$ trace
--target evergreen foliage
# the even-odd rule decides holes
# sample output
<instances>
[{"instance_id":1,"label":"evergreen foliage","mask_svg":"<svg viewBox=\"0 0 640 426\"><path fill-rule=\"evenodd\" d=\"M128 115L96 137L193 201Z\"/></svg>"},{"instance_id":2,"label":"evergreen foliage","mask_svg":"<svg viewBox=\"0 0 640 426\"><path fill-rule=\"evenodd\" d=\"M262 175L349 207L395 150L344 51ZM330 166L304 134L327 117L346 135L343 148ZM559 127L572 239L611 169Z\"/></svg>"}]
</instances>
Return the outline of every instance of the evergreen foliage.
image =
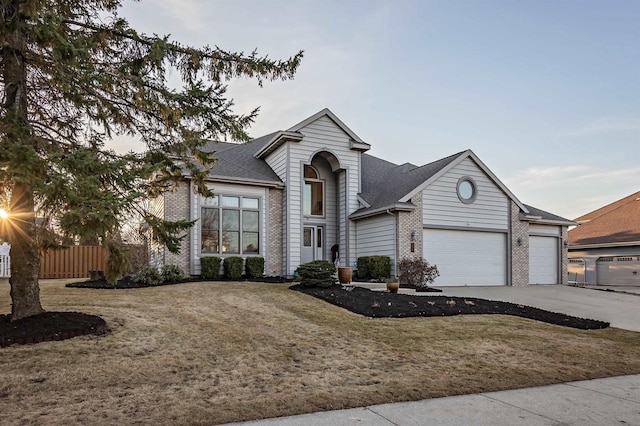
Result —
<instances>
[{"instance_id":1,"label":"evergreen foliage","mask_svg":"<svg viewBox=\"0 0 640 426\"><path fill-rule=\"evenodd\" d=\"M367 256L359 257L357 263L358 268L357 271L358 280L371 280L384 281L384 279L391 276L391 260L389 256L373 255L375 256Z\"/></svg>"},{"instance_id":2,"label":"evergreen foliage","mask_svg":"<svg viewBox=\"0 0 640 426\"><path fill-rule=\"evenodd\" d=\"M203 279L208 280L216 280L220 278L220 272L222 260L220 257L211 256L209 257L201 257L200 261L201 263L201 275Z\"/></svg>"},{"instance_id":3,"label":"evergreen foliage","mask_svg":"<svg viewBox=\"0 0 640 426\"><path fill-rule=\"evenodd\" d=\"M329 287L337 282L334 276L336 269L333 263L323 260L317 260L300 265L295 272L301 277L301 285L308 287Z\"/></svg>"},{"instance_id":4,"label":"evergreen foliage","mask_svg":"<svg viewBox=\"0 0 640 426\"><path fill-rule=\"evenodd\" d=\"M185 274L183 270L179 266L171 264L172 265L164 265L161 269L160 273L162 278L162 283L175 283L179 282L184 278Z\"/></svg>"},{"instance_id":5,"label":"evergreen foliage","mask_svg":"<svg viewBox=\"0 0 640 426\"><path fill-rule=\"evenodd\" d=\"M238 256L233 256L231 257L224 258L223 264L224 274L225 278L231 280L239 280L242 278L243 262L243 258Z\"/></svg>"},{"instance_id":6,"label":"evergreen foliage","mask_svg":"<svg viewBox=\"0 0 640 426\"><path fill-rule=\"evenodd\" d=\"M245 261L245 275L247 279L250 279L262 277L264 272L264 258L260 257L247 257Z\"/></svg>"},{"instance_id":7,"label":"evergreen foliage","mask_svg":"<svg viewBox=\"0 0 640 426\"><path fill-rule=\"evenodd\" d=\"M202 150L208 140L249 140L245 130L255 119L258 109L242 114L234 113L225 82L232 78L247 77L256 79L260 86L264 81L292 79L302 59L302 51L287 60L274 60L256 53L231 52L215 47L194 48L163 37L138 33L118 13L122 0L3 0L0 4L0 193L0 207L8 210L12 216L10 233L12 274L11 280L12 316L14 320L42 312L37 277L39 266L38 250L45 244L60 243L64 238L101 240L111 254L108 275L113 282L125 270L121 245L105 243L119 233L123 218L138 215L143 218L153 241L176 253L192 222L185 220L169 222L145 209L143 200L151 199L172 188L187 172L198 194L211 195L204 182L215 163L212 153ZM104 144L117 135L137 136L147 147L144 153L116 153ZM169 87L166 77L170 71L181 78L182 88ZM42 229L53 232L57 239L42 238Z\"/></svg>"},{"instance_id":8,"label":"evergreen foliage","mask_svg":"<svg viewBox=\"0 0 640 426\"><path fill-rule=\"evenodd\" d=\"M138 283L151 286L155 286L160 284L164 281L159 270L156 268L151 266L147 266L134 275L133 280Z\"/></svg>"}]
</instances>

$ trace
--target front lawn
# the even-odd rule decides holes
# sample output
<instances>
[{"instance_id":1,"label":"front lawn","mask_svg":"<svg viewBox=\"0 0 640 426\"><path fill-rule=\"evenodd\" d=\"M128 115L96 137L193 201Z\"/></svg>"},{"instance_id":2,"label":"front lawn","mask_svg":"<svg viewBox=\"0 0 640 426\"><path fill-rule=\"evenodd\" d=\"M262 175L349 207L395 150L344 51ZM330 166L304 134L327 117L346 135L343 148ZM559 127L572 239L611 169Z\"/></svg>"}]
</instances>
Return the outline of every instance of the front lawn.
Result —
<instances>
[{"instance_id":1,"label":"front lawn","mask_svg":"<svg viewBox=\"0 0 640 426\"><path fill-rule=\"evenodd\" d=\"M369 319L288 288L288 284L220 283L197 283L120 291L64 288L64 280L42 280L41 293L45 310L76 311L102 316L112 330L111 334L0 349L0 424L212 424L431 397L522 387L616 375L640 373L640 333L611 329L582 331L509 316L493 315L390 319ZM9 287L6 280L0 282L0 313L10 312Z\"/></svg>"}]
</instances>

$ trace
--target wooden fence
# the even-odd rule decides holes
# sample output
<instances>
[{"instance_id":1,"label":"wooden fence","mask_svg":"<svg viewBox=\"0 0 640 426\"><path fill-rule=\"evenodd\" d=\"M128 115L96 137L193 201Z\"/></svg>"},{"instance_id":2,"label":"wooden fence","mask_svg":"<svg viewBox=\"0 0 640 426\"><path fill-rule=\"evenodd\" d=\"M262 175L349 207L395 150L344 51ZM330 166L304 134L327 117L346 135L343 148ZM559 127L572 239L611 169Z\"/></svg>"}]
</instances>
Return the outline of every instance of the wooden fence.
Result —
<instances>
[{"instance_id":1,"label":"wooden fence","mask_svg":"<svg viewBox=\"0 0 640 426\"><path fill-rule=\"evenodd\" d=\"M107 252L102 246L72 246L61 250L48 250L45 254L41 256L39 278L47 278L51 279L60 278L78 278L89 277L89 270L100 270L104 271L106 268Z\"/></svg>"}]
</instances>

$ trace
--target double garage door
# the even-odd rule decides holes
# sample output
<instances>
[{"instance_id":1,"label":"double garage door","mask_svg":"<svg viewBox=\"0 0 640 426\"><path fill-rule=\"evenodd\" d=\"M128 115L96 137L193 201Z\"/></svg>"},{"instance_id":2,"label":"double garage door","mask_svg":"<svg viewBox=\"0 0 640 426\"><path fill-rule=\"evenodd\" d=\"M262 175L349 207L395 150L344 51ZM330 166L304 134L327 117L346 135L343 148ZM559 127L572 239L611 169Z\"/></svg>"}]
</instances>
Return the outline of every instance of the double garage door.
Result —
<instances>
[{"instance_id":1,"label":"double garage door","mask_svg":"<svg viewBox=\"0 0 640 426\"><path fill-rule=\"evenodd\" d=\"M427 229L423 231L423 256L431 264L437 265L440 275L434 282L434 286L487 286L506 285L507 266L506 261L506 233L448 230Z\"/></svg>"},{"instance_id":2,"label":"double garage door","mask_svg":"<svg viewBox=\"0 0 640 426\"><path fill-rule=\"evenodd\" d=\"M440 275L433 284L436 286L494 286L507 284L507 233L448 230L426 229L423 233L423 256L429 263L437 265ZM530 236L529 241L529 283L534 284L557 284L559 267L559 241L558 237L538 236Z\"/></svg>"}]
</instances>

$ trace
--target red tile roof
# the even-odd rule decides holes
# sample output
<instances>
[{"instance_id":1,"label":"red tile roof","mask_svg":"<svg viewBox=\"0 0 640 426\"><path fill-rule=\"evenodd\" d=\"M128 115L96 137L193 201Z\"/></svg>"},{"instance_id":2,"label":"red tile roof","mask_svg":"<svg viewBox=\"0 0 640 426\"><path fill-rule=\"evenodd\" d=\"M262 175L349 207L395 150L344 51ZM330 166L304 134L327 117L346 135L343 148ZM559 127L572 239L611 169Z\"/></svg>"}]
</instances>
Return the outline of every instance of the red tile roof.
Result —
<instances>
[{"instance_id":1,"label":"red tile roof","mask_svg":"<svg viewBox=\"0 0 640 426\"><path fill-rule=\"evenodd\" d=\"M640 242L640 191L575 219L576 222L585 222L568 232L569 241L569 245L614 244L619 243Z\"/></svg>"}]
</instances>

